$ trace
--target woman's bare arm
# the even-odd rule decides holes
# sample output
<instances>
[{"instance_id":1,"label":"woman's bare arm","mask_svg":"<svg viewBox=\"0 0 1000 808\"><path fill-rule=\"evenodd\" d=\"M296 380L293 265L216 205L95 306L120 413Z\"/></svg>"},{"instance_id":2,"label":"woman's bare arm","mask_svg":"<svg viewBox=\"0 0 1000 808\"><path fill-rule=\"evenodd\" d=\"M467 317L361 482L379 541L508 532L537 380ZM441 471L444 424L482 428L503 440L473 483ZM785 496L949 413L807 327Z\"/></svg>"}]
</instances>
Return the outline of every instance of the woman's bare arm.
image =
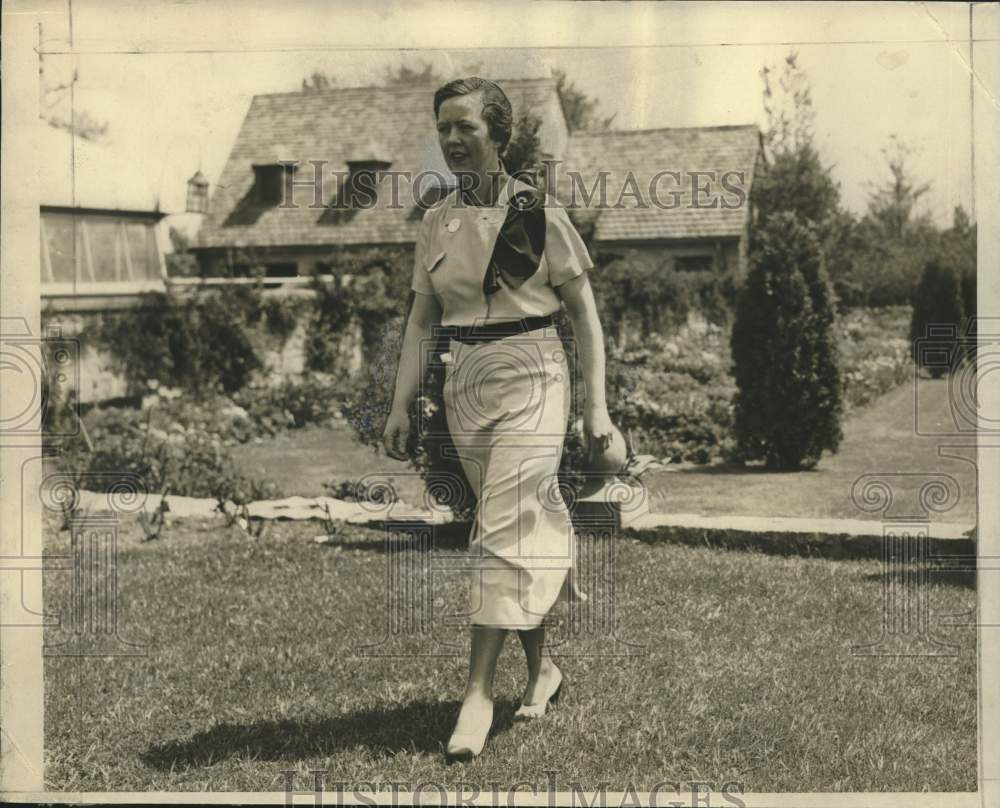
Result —
<instances>
[{"instance_id":1,"label":"woman's bare arm","mask_svg":"<svg viewBox=\"0 0 1000 808\"><path fill-rule=\"evenodd\" d=\"M610 445L612 425L607 411L605 377L606 362L603 332L594 297L587 275L585 273L556 287L557 292L564 302L572 324L581 364L582 374L586 388L586 401L584 411L584 434L592 454L601 452Z\"/></svg>"},{"instance_id":2,"label":"woman's bare arm","mask_svg":"<svg viewBox=\"0 0 1000 808\"><path fill-rule=\"evenodd\" d=\"M393 410L406 412L411 402L418 391L419 384L424 377L432 345L433 327L441 322L442 310L440 304L434 295L414 293L414 298L405 327L392 405Z\"/></svg>"},{"instance_id":3,"label":"woman's bare arm","mask_svg":"<svg viewBox=\"0 0 1000 808\"><path fill-rule=\"evenodd\" d=\"M382 443L388 456L401 460L407 460L406 445L410 429L409 406L418 391L421 381L424 377L430 352L434 325L440 322L442 312L437 297L414 292L410 311L407 317L401 349L392 404L383 433Z\"/></svg>"}]
</instances>

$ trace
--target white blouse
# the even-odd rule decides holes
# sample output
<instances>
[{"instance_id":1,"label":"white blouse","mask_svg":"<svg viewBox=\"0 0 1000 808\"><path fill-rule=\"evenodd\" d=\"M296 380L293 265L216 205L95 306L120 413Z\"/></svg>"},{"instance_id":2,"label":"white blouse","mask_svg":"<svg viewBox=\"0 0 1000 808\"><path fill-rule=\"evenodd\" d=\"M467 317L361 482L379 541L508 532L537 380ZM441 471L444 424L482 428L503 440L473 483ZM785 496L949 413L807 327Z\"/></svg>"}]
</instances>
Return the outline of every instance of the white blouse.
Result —
<instances>
[{"instance_id":1,"label":"white blouse","mask_svg":"<svg viewBox=\"0 0 1000 808\"><path fill-rule=\"evenodd\" d=\"M585 245L571 222L565 209L547 197L544 210L546 221L545 245L539 269L517 288L510 287L500 275L500 289L488 299L483 290L483 280L494 246L507 212L507 202L511 194L531 187L519 181L505 184L496 203L491 206L475 206L461 202L456 189L424 213L416 244L412 288L418 294L435 294L443 307L441 325L467 325L516 320L531 316L541 316L557 312L562 303L553 289L594 267Z\"/></svg>"}]
</instances>

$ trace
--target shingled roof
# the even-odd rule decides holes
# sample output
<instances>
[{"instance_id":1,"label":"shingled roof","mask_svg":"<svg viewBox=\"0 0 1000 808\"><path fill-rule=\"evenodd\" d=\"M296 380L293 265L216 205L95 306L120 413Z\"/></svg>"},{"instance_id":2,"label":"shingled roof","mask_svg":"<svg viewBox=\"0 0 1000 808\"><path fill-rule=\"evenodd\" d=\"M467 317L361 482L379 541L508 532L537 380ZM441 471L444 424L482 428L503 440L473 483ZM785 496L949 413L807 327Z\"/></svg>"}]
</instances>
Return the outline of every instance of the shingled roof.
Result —
<instances>
[{"instance_id":1,"label":"shingled roof","mask_svg":"<svg viewBox=\"0 0 1000 808\"><path fill-rule=\"evenodd\" d=\"M254 193L254 166L284 161L299 161L297 180L312 178L311 160L325 160L324 205L332 203L340 191L331 172L348 170L348 162L365 156L392 159L390 170L408 172L434 171L451 179L437 143L431 101L435 86L343 88L321 91L255 95L211 200L210 211L198 232L196 248L382 244L414 242L422 210L413 204L417 194L404 177L397 180L402 208L390 208L389 179L380 186L378 204L368 209L312 209L313 193L309 186L295 189L296 209L257 204ZM542 141L560 163L556 192L561 202L577 209L583 218L595 219L596 241L632 241L740 237L745 231L749 206L722 207L739 198L719 185L724 172L743 172L742 182L735 180L748 194L762 149L759 130L754 125L575 133L568 138L553 79L499 80L515 109L515 117L528 110L543 117ZM646 201L653 176L664 170L681 172L680 186L667 177L656 185L662 200L675 190L682 194L676 208L641 207L627 194L622 198L623 208L572 205L570 172L577 172L588 190L601 171L605 172L611 205L616 202L630 171ZM701 175L702 199L720 199L718 208L692 208L692 171L714 172L714 180Z\"/></svg>"},{"instance_id":2,"label":"shingled roof","mask_svg":"<svg viewBox=\"0 0 1000 808\"><path fill-rule=\"evenodd\" d=\"M303 186L295 189L296 209L259 205L254 198L254 165L298 160L297 180L313 178L311 160L327 160L323 202L328 206L338 192L332 171L347 172L349 162L376 149L379 156L391 156L390 171L416 172L434 170L450 178L437 142L432 106L434 86L340 88L319 92L295 92L254 96L210 203L210 209L199 231L195 248L413 243L422 211L413 204L416 194L405 179L398 179L399 199L405 204L401 210L390 207L389 179L380 185L378 203L369 209L337 210L312 208L313 190ZM546 119L550 138L565 141L566 135L553 79L499 80L515 109L515 117L528 109Z\"/></svg>"},{"instance_id":3,"label":"shingled roof","mask_svg":"<svg viewBox=\"0 0 1000 808\"><path fill-rule=\"evenodd\" d=\"M570 141L565 170L560 172L557 183L557 195L568 207L576 209L582 219L594 221L596 241L618 241L739 237L744 234L749 213L749 204L726 208L723 204L736 205L740 197L730 189L738 186L748 197L758 159L762 152L761 135L756 125L574 133ZM607 204L602 206L596 196L590 205L585 205L586 197L577 190L574 205L571 193L571 171L578 171L583 187L590 190L601 172L606 172ZM665 175L654 184L660 203L673 205L671 192L679 192L676 207L664 208L652 204L649 189L654 176L661 171L680 172L681 183L677 184L674 177ZM646 206L642 208L630 191L622 196L628 172L632 173ZM694 182L699 185L698 202L703 205L715 199L718 207L692 207L692 189ZM743 179L731 174L728 183L730 191L719 184L726 172L743 172ZM714 176L696 175L692 172L712 172ZM612 207L621 197L622 208Z\"/></svg>"}]
</instances>

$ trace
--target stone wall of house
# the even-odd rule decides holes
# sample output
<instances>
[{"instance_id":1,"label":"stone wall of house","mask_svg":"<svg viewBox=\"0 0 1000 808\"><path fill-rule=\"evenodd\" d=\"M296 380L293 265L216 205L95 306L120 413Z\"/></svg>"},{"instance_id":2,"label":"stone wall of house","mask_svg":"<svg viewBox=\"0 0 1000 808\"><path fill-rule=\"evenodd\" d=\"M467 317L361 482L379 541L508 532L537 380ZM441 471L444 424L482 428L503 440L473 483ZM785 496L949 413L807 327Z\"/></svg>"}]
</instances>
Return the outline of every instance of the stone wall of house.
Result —
<instances>
[{"instance_id":1,"label":"stone wall of house","mask_svg":"<svg viewBox=\"0 0 1000 808\"><path fill-rule=\"evenodd\" d=\"M86 403L103 401L128 395L125 378L115 371L113 358L80 340L79 336L92 327L96 319L107 315L100 311L54 312L50 310L44 313L48 337L69 341L72 348L69 353L70 359L62 367L67 379L67 388L76 390L80 401Z\"/></svg>"},{"instance_id":2,"label":"stone wall of house","mask_svg":"<svg viewBox=\"0 0 1000 808\"><path fill-rule=\"evenodd\" d=\"M43 317L50 336L71 341L70 360L62 367L67 377L69 387L77 390L80 402L97 403L127 396L129 392L124 376L116 370L114 355L89 345L81 336L94 329L102 319L119 313L120 309L109 308L80 311L57 311L48 306ZM303 317L287 339L280 346L273 337L255 329L251 332L250 337L262 360L267 371L280 378L295 378L305 373L305 348L309 322ZM360 372L363 366L363 341L360 322L347 330L338 346L342 364L352 374ZM297 290L297 294L308 294L307 290Z\"/></svg>"}]
</instances>

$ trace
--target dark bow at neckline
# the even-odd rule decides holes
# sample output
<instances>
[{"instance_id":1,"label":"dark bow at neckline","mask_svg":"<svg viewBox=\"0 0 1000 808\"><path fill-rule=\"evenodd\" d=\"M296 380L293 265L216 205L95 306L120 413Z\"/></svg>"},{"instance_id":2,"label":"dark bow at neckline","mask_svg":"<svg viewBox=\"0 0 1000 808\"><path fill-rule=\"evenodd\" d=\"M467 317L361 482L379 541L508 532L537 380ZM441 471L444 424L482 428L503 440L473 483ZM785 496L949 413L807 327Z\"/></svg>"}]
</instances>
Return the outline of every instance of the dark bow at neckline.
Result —
<instances>
[{"instance_id":1,"label":"dark bow at neckline","mask_svg":"<svg viewBox=\"0 0 1000 808\"><path fill-rule=\"evenodd\" d=\"M518 288L538 270L545 245L546 224L544 208L544 195L539 189L525 188L512 195L508 202L506 214L491 255L483 281L483 292L488 297L501 289L500 277L509 287Z\"/></svg>"}]
</instances>

